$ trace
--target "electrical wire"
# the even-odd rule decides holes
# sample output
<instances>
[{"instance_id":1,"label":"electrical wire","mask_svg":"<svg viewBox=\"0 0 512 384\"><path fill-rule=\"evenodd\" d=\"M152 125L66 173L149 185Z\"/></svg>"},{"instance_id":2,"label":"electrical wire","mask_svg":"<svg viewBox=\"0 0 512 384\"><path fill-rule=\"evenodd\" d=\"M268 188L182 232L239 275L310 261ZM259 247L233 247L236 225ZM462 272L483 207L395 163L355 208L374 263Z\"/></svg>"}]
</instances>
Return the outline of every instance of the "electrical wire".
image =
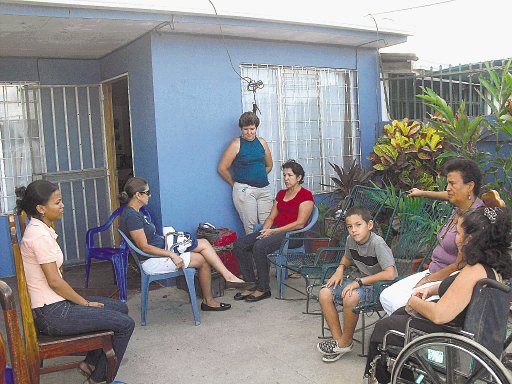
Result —
<instances>
[{"instance_id":1,"label":"electrical wire","mask_svg":"<svg viewBox=\"0 0 512 384\"><path fill-rule=\"evenodd\" d=\"M379 63L378 78L382 77L382 81L384 94L384 99L386 107L386 115L388 120L392 120L390 113L388 94L388 92L383 70L383 63L381 54L379 48L377 48L377 55ZM382 40L384 41L385 46L388 46L387 41L383 39L379 39L380 33L379 27L377 22L373 15L374 14L368 14L373 20L375 25L377 37L377 41ZM380 107L378 107L378 121L381 122L382 120L382 111ZM380 100L378 100L378 91L376 91L377 106L381 106Z\"/></svg>"},{"instance_id":2,"label":"electrical wire","mask_svg":"<svg viewBox=\"0 0 512 384\"><path fill-rule=\"evenodd\" d=\"M255 81L251 77L247 76L243 77L234 67L230 53L226 43L225 36L222 28L222 24L220 23L218 24L222 39L223 45L227 54L232 70L236 73L239 78L247 83L247 90L253 92L253 112L259 111L261 115L261 112L257 106L256 99L256 90L261 89L265 86L264 85L263 81L259 80ZM214 4L211 0L207 0L211 5L213 9L217 19L219 19L219 15Z\"/></svg>"},{"instance_id":3,"label":"electrical wire","mask_svg":"<svg viewBox=\"0 0 512 384\"><path fill-rule=\"evenodd\" d=\"M451 2L455 2L457 0L447 0L443 1L432 3L411 7L381 12L370 13L365 16L370 16L374 22L376 28L377 38L379 37L379 29L378 24L374 16L412 10L422 8L434 6ZM392 120L390 113L389 100L388 91L385 77L384 77L382 56L378 48L377 51L378 56L380 69L380 75L382 76L382 80L386 110L387 119ZM384 45L387 45L386 41ZM379 119L380 122L380 116Z\"/></svg>"},{"instance_id":4,"label":"electrical wire","mask_svg":"<svg viewBox=\"0 0 512 384\"><path fill-rule=\"evenodd\" d=\"M405 11L433 6L457 1L455 0L445 0L447 1L443 1L434 3L432 3L411 7L394 10L381 12L369 14L365 16L374 15L380 15L398 12Z\"/></svg>"}]
</instances>

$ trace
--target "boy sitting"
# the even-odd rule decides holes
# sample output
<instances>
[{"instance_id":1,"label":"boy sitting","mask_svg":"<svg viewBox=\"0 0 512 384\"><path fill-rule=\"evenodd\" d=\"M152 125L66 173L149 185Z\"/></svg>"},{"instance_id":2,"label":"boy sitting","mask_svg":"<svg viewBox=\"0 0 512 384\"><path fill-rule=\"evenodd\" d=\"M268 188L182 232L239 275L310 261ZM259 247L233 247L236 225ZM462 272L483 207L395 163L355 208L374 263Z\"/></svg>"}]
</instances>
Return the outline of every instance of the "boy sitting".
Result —
<instances>
[{"instance_id":1,"label":"boy sitting","mask_svg":"<svg viewBox=\"0 0 512 384\"><path fill-rule=\"evenodd\" d=\"M361 301L373 301L373 283L384 280L393 280L397 275L392 251L380 236L372 232L373 222L371 214L366 207L351 207L345 215L345 222L349 235L346 242L345 253L336 271L320 291L319 298L323 313L332 335L332 339L317 343L317 348L321 354L323 362L332 362L336 361L353 348L353 336L358 319L358 314L353 313L352 309ZM344 270L353 262L363 277L352 280L344 280ZM343 312L344 328L342 332L338 313L334 304L343 304Z\"/></svg>"}]
</instances>

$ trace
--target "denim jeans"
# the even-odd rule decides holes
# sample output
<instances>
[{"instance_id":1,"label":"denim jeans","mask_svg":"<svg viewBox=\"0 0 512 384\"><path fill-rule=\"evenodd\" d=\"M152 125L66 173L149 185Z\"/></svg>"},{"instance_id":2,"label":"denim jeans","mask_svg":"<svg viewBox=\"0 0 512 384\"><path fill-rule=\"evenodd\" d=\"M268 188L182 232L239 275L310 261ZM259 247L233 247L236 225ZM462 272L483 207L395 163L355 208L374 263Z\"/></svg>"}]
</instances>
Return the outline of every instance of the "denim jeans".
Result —
<instances>
[{"instance_id":1,"label":"denim jeans","mask_svg":"<svg viewBox=\"0 0 512 384\"><path fill-rule=\"evenodd\" d=\"M270 265L266 255L278 250L286 234L285 232L276 234L262 239L257 239L259 232L249 234L238 239L234 244L234 251L238 261L240 269L245 281L257 283L256 289L261 292L270 291L269 280L269 275ZM254 269L254 265L256 268L258 279L256 280Z\"/></svg>"},{"instance_id":2,"label":"denim jeans","mask_svg":"<svg viewBox=\"0 0 512 384\"><path fill-rule=\"evenodd\" d=\"M106 330L114 332L113 341L113 348L117 358L116 373L122 360L135 325L134 321L128 314L128 309L125 303L105 297L89 296L86 300L104 303L104 308L78 305L66 300L33 309L35 325L39 332L52 336L66 336L89 332ZM89 351L85 359L88 364L94 365L95 369L91 376L94 381L98 382L106 379L106 357L102 350Z\"/></svg>"}]
</instances>

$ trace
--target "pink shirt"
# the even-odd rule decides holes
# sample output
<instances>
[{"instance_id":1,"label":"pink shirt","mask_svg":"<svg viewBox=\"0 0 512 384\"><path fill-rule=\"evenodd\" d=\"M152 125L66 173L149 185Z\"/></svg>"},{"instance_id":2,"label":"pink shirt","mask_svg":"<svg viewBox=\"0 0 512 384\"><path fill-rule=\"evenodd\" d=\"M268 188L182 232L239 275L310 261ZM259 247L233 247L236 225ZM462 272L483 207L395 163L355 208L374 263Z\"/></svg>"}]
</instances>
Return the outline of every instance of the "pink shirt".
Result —
<instances>
[{"instance_id":1,"label":"pink shirt","mask_svg":"<svg viewBox=\"0 0 512 384\"><path fill-rule=\"evenodd\" d=\"M437 233L438 244L433 250L429 269L430 273L434 273L455 262L457 257L458 251L455 239L456 239L457 228L456 223L450 226L452 220L449 220L441 230ZM474 209L484 205L483 201L477 197L470 208ZM456 208L453 213L451 219L460 211Z\"/></svg>"},{"instance_id":2,"label":"pink shirt","mask_svg":"<svg viewBox=\"0 0 512 384\"><path fill-rule=\"evenodd\" d=\"M56 240L58 236L54 229L48 226L43 222L35 218L32 218L25 230L20 247L31 305L32 308L36 308L66 300L59 295L49 286L40 264L56 262L58 268L60 268L63 262L63 254ZM60 270L58 274L62 277Z\"/></svg>"}]
</instances>

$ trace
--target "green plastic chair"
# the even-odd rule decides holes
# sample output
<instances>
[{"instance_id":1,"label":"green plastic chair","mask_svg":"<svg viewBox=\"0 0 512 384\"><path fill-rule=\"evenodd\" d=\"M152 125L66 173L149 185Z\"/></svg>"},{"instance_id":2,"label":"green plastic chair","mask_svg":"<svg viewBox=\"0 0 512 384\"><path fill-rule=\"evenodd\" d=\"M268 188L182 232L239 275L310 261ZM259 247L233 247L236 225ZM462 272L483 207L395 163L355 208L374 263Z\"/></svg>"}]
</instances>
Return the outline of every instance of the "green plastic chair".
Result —
<instances>
[{"instance_id":1,"label":"green plastic chair","mask_svg":"<svg viewBox=\"0 0 512 384\"><path fill-rule=\"evenodd\" d=\"M338 265L344 253L346 240L348 233L344 224L344 216L346 211L353 206L363 206L369 209L375 221L377 221L389 197L389 191L382 189L367 186L357 185L351 191L349 195L343 202L341 215L332 230L333 237L327 238L289 237L286 241L303 241L306 245L306 250L309 242L316 240L323 239L328 241L327 247L321 248L314 252L309 252L289 254L273 253L268 256L270 262L276 265L277 268L285 268L300 275L305 281L306 286L304 291L298 290L290 285L284 284L288 287L306 296L306 309L305 313L309 313L309 305L315 283L323 277L325 271L330 265ZM284 299L284 288L281 288L280 295L276 298Z\"/></svg>"},{"instance_id":2,"label":"green plastic chair","mask_svg":"<svg viewBox=\"0 0 512 384\"><path fill-rule=\"evenodd\" d=\"M398 276L395 280L378 282L373 285L373 301L361 303L353 309L353 313L362 314L361 333L362 355L364 354L365 330L375 323L366 324L365 319L368 314L378 313L380 319L380 313L383 309L379 300L380 294L385 288L404 277L422 270L438 242L437 234L452 213L453 207L449 202L421 197L410 198L404 191L396 201L385 238L392 249ZM331 271L326 271L321 281L326 281ZM325 337L325 327L322 319L322 337ZM351 278L350 271L346 277Z\"/></svg>"}]
</instances>

